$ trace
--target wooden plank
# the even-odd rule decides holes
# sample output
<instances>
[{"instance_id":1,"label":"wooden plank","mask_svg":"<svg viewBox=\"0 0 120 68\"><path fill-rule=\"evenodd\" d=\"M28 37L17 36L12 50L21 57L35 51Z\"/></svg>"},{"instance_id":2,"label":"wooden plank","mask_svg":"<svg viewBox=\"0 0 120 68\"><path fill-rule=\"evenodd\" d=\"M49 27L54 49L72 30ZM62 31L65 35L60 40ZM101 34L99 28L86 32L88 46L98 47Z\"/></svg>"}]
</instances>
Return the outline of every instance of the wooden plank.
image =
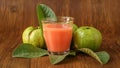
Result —
<instances>
[{"instance_id":1,"label":"wooden plank","mask_svg":"<svg viewBox=\"0 0 120 68\"><path fill-rule=\"evenodd\" d=\"M26 1L28 0L0 0L0 68L118 68L120 67L119 62L120 64L120 57L120 32L120 11L119 6L120 8L120 0L76 0L32 0ZM36 5L39 3L43 3L51 7L55 12L57 16L71 16L75 18L75 23L79 26L84 26L86 25L95 27L100 30L103 36L103 41L102 46L100 49L100 50L104 50L108 52L111 56L111 58L108 64L104 65L102 65L99 63L94 59L86 55L82 54L75 57L68 57L62 62L57 65L54 65L50 64L49 58L47 56L40 58L27 59L23 58L13 58L12 55L13 50L21 43L22 43L22 40L21 35L24 29L29 26L37 26L38 24L38 22L36 12Z\"/></svg>"}]
</instances>

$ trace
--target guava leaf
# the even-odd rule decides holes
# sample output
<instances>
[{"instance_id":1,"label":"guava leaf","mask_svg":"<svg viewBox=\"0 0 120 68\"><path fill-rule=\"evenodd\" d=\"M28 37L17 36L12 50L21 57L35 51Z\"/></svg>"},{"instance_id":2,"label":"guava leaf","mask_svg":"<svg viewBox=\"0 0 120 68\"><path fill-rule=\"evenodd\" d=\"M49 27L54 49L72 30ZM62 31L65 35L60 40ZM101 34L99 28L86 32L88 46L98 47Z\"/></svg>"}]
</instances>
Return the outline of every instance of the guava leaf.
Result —
<instances>
[{"instance_id":1,"label":"guava leaf","mask_svg":"<svg viewBox=\"0 0 120 68\"><path fill-rule=\"evenodd\" d=\"M56 64L62 61L66 58L66 56L70 55L75 56L76 54L76 52L74 51L70 51L70 52L64 55L49 55L50 60L51 64Z\"/></svg>"},{"instance_id":2,"label":"guava leaf","mask_svg":"<svg viewBox=\"0 0 120 68\"><path fill-rule=\"evenodd\" d=\"M83 51L81 52L85 53L89 55L94 58L102 64L105 64L109 61L110 57L108 53L104 51L99 52L95 52L88 48L82 48L78 50Z\"/></svg>"},{"instance_id":3,"label":"guava leaf","mask_svg":"<svg viewBox=\"0 0 120 68\"><path fill-rule=\"evenodd\" d=\"M102 51L100 52L96 52L97 56L99 57L103 64L105 64L109 61L110 57L108 53L106 51Z\"/></svg>"},{"instance_id":4,"label":"guava leaf","mask_svg":"<svg viewBox=\"0 0 120 68\"><path fill-rule=\"evenodd\" d=\"M30 44L29 44L23 43L25 44L22 44L16 48L13 52L12 57L18 57L29 58L33 58L40 57L46 55L48 55L48 51L40 48L38 48Z\"/></svg>"},{"instance_id":5,"label":"guava leaf","mask_svg":"<svg viewBox=\"0 0 120 68\"><path fill-rule=\"evenodd\" d=\"M64 60L65 58L68 54L64 54L66 55L49 55L50 61L52 64L56 64Z\"/></svg>"},{"instance_id":6,"label":"guava leaf","mask_svg":"<svg viewBox=\"0 0 120 68\"><path fill-rule=\"evenodd\" d=\"M36 10L37 8L37 15L39 23L40 28L42 29L42 25L41 20L42 20L48 17L56 20L56 16L53 10L48 6L44 4L38 4Z\"/></svg>"},{"instance_id":7,"label":"guava leaf","mask_svg":"<svg viewBox=\"0 0 120 68\"><path fill-rule=\"evenodd\" d=\"M76 56L76 52L72 50L69 52L69 55L74 56Z\"/></svg>"}]
</instances>

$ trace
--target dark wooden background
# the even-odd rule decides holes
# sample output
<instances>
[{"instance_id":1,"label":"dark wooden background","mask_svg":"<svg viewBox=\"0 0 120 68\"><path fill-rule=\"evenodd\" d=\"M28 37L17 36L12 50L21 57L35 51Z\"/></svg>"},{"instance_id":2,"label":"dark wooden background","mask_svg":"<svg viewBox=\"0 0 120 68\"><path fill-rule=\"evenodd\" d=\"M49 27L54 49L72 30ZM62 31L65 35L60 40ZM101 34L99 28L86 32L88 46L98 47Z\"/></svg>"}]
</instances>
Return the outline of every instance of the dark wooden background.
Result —
<instances>
[{"instance_id":1,"label":"dark wooden background","mask_svg":"<svg viewBox=\"0 0 120 68\"><path fill-rule=\"evenodd\" d=\"M0 0L0 68L120 68L120 0ZM66 59L61 63L57 65L54 65L50 64L49 59L46 55L46 57L30 59L18 58L12 58L12 56L11 55L13 50L21 43L22 43L21 35L24 29L29 26L38 26L38 22L36 12L36 6L38 3L42 3L47 5L53 9L57 16L71 16L75 18L75 23L79 26L84 26L86 25L95 27L100 30L103 36L103 39L102 46L100 49L100 50L104 50L108 52L111 56L111 58L108 64L102 65L99 63L94 59L88 56L84 55L79 55L76 57L70 57Z\"/></svg>"}]
</instances>

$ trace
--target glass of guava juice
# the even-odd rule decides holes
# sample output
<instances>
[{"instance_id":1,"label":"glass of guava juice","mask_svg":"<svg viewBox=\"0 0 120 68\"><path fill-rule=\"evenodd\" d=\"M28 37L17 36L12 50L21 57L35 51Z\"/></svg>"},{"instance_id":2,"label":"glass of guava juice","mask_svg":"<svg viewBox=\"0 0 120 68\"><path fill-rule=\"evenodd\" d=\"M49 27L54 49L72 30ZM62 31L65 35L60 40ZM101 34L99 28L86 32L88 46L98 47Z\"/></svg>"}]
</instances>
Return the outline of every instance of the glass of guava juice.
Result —
<instances>
[{"instance_id":1,"label":"glass of guava juice","mask_svg":"<svg viewBox=\"0 0 120 68\"><path fill-rule=\"evenodd\" d=\"M68 53L70 49L70 45L72 38L72 31L73 17L59 17L55 18L57 19L47 18L43 20L42 21L43 33L45 41L47 46L47 50L49 51L49 55L63 55Z\"/></svg>"}]
</instances>

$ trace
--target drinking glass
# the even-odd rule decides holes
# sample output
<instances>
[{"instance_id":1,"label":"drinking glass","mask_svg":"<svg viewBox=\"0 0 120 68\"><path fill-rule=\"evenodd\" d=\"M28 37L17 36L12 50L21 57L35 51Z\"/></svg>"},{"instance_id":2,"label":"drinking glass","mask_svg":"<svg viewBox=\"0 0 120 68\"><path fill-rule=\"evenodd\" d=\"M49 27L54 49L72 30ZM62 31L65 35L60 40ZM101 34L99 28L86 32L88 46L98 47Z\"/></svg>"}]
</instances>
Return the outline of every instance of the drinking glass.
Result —
<instances>
[{"instance_id":1,"label":"drinking glass","mask_svg":"<svg viewBox=\"0 0 120 68\"><path fill-rule=\"evenodd\" d=\"M45 41L47 46L47 50L48 50L50 55L63 55L68 53L70 49L70 46L72 38L72 31L73 17L65 17L61 16L63 17L57 17L57 19L47 18L42 20L43 33Z\"/></svg>"}]
</instances>

